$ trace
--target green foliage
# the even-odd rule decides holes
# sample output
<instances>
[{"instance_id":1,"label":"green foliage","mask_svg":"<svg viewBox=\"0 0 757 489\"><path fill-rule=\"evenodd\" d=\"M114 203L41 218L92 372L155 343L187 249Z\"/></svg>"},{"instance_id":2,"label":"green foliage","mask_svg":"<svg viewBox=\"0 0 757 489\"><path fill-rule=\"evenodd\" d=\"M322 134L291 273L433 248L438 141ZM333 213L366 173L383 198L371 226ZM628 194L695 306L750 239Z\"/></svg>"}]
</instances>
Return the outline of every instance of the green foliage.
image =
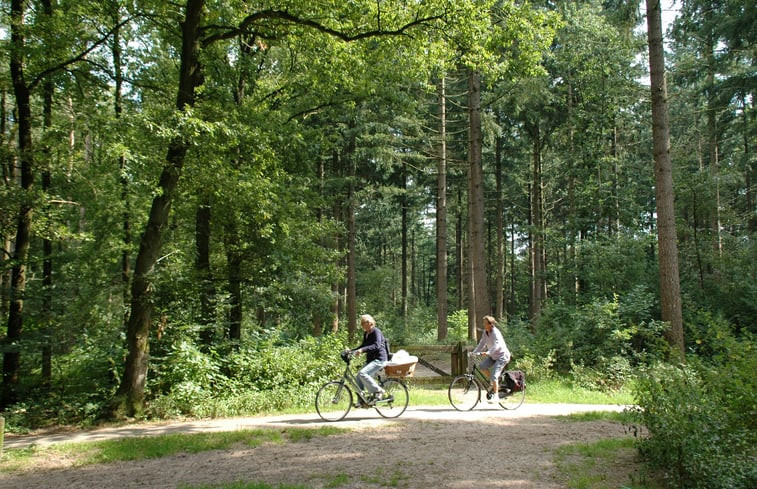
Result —
<instances>
[{"instance_id":1,"label":"green foliage","mask_svg":"<svg viewBox=\"0 0 757 489\"><path fill-rule=\"evenodd\" d=\"M451 2L444 0L390 6L375 2L289 2L290 13L353 34L374 28L393 29L420 17L446 15L402 34L346 43L301 25L261 22L253 27L276 34L252 46L230 38L202 47L203 79L195 105L183 113L175 111L181 9L151 1L148 23L140 2L129 6L120 34L123 70L130 75L115 113L113 67L113 17L89 0L71 10L56 3L52 19L41 9L28 10L24 54L36 92L51 80L54 88L50 127L38 116L33 122L35 193L20 189L13 140L16 120L9 118L0 155L5 182L0 188L0 235L3 239L0 317L7 324L14 237L22 202L34 207L24 303L23 339L9 343L0 331L1 351L20 350L19 403L3 412L12 428L93 421L122 376L129 297L122 262L133 264L170 140L179 135L191 141L156 264L149 275L153 314L147 392L152 416L194 415L205 416L284 409L306 404L313 388L342 368L334 354L344 342L343 334L310 340L315 325L328 324L344 283L348 188L354 188L357 295L361 310L373 314L394 343L436 343L434 200L438 110L434 88L443 76L447 83L449 305L464 302L465 253L467 120L464 77L452 67L463 65L483 71L486 137L483 157L488 227L499 221L494 212L502 203L513 254L508 261L508 324L503 325L515 362L534 381L572 374L574 387L609 390L625 384L634 369L665 357L664 325L659 319L655 249L653 173L650 169L648 89L639 82L639 40L630 23L629 6L597 1L539 6L524 2ZM749 137L754 134L753 101L745 90L753 61L740 46L752 16L740 2L728 1L702 24L696 2L675 30L670 96L674 161L687 351L717 364L731 353L727 338L743 330L757 333L757 293L753 206L748 199ZM536 325L519 318L528 318L529 242L519 240L534 232L545 232L549 300ZM207 35L237 32L233 25L262 6L219 1L202 14ZM546 229L534 230L529 208L533 186L530 166L537 155L543 163ZM198 208L209 208L209 288L197 271ZM243 338L239 344L226 344L233 285L239 285ZM450 313L448 342L467 341L467 311ZM716 67L701 64L710 28L718 47ZM41 350L52 345L52 379L42 378ZM52 239L51 284L46 285L44 239ZM542 154L536 155L527 126L542 132ZM504 165L502 193L495 196L494 165ZM215 335L208 344L197 341L207 319ZM716 143L719 164L707 161L709 142ZM32 98L32 113L42 114L42 93ZM494 266L494 232L490 233L487 261ZM7 113L15 101L6 75ZM716 115L716 134L703 114ZM38 185L48 171L50 187ZM11 50L1 51L6 67Z\"/></svg>"},{"instance_id":2,"label":"green foliage","mask_svg":"<svg viewBox=\"0 0 757 489\"><path fill-rule=\"evenodd\" d=\"M547 403L592 404L604 404L627 405L632 403L633 399L631 391L626 387L618 390L608 391L600 391L593 387L589 388L578 385L570 377L556 377L533 381L526 370L527 386L526 402Z\"/></svg>"},{"instance_id":3,"label":"green foliage","mask_svg":"<svg viewBox=\"0 0 757 489\"><path fill-rule=\"evenodd\" d=\"M655 481L650 479L647 474L641 472L641 478L635 471L636 459L633 449L633 440L629 438L618 438L601 440L590 443L583 443L560 446L555 455L555 461L558 471L568 479L566 487L573 489L603 489L611 487L620 487L624 489L649 489L662 487ZM633 466L634 472L629 471Z\"/></svg>"},{"instance_id":4,"label":"green foliage","mask_svg":"<svg viewBox=\"0 0 757 489\"><path fill-rule=\"evenodd\" d=\"M87 337L83 347L72 348L69 354L56 356L50 387L38 386L29 388L28 400L9 406L2 414L6 419L6 428L10 431L22 431L29 428L49 427L59 425L87 425L95 421L100 415L104 401L110 396L117 383L117 363L115 359L120 357L120 350L99 347L94 338ZM26 380L38 380L34 377Z\"/></svg>"},{"instance_id":5,"label":"green foliage","mask_svg":"<svg viewBox=\"0 0 757 489\"><path fill-rule=\"evenodd\" d=\"M696 489L748 489L757 485L757 385L754 374L757 369L757 359L752 338L737 339L731 336L718 339L723 352L711 363L691 357L688 365L658 365L644 370L639 377L635 392L641 424L650 435L639 437L638 444L641 452L654 467L664 470L674 486Z\"/></svg>"},{"instance_id":6,"label":"green foliage","mask_svg":"<svg viewBox=\"0 0 757 489\"><path fill-rule=\"evenodd\" d=\"M503 335L512 355L512 359L507 369L520 369L525 371L529 382L536 382L553 378L556 374L555 368L556 352L553 345L540 341L539 336L535 335L528 322L520 321L511 321L501 327Z\"/></svg>"},{"instance_id":7,"label":"green foliage","mask_svg":"<svg viewBox=\"0 0 757 489\"><path fill-rule=\"evenodd\" d=\"M315 392L325 381L336 377L344 365L338 354L345 346L344 338L338 335L327 335L317 338L309 337L287 343L278 341L276 332L269 332L260 339L247 341L238 348L232 348L222 354L218 352L206 353L186 342L179 342L162 358L153 360L157 367L151 385L152 398L149 404L150 415L159 418L183 415L203 417L227 416L242 413L258 413L279 411L311 405Z\"/></svg>"},{"instance_id":8,"label":"green foliage","mask_svg":"<svg viewBox=\"0 0 757 489\"><path fill-rule=\"evenodd\" d=\"M589 303L575 307L560 305L550 305L545 308L537 326L540 334L533 336L532 347L537 354L554 357L554 368L561 373L572 372L577 381L600 388L618 388L628 379L635 365L661 358L668 347L661 339L661 332L664 324L650 319L646 294L630 294L623 302L617 298L608 301L597 299Z\"/></svg>"},{"instance_id":9,"label":"green foliage","mask_svg":"<svg viewBox=\"0 0 757 489\"><path fill-rule=\"evenodd\" d=\"M455 311L448 316L448 337L451 342L463 341L463 342L467 341L468 333L468 313L467 309L464 309Z\"/></svg>"}]
</instances>

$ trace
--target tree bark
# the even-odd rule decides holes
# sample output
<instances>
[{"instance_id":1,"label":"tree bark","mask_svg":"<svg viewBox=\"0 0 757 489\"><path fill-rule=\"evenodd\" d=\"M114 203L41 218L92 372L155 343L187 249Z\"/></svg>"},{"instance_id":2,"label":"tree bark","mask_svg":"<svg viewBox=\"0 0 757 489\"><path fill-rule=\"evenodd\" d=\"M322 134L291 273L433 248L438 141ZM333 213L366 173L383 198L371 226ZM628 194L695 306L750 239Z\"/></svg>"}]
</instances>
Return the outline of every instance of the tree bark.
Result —
<instances>
[{"instance_id":1,"label":"tree bark","mask_svg":"<svg viewBox=\"0 0 757 489\"><path fill-rule=\"evenodd\" d=\"M212 206L209 197L203 195L195 213L195 245L196 249L195 268L199 286L198 290L200 306L200 316L198 320L200 327L199 337L201 345L206 348L212 345L214 338L214 315L213 300L215 293L210 263L211 220L212 214Z\"/></svg>"},{"instance_id":2,"label":"tree bark","mask_svg":"<svg viewBox=\"0 0 757 489\"><path fill-rule=\"evenodd\" d=\"M163 234L167 225L171 206L189 145L183 137L177 135L169 144L165 164L158 185L159 190L152 203L146 227L142 235L134 269L131 291L131 310L127 327L127 353L122 380L112 402L109 414L113 417L141 415L144 410L144 393L149 363L149 335L152 317L151 281L150 275L159 255ZM201 66L199 62L200 45L199 40L200 32L199 28L204 6L204 0L188 0L185 7L185 19L182 25L182 51L176 107L179 113L195 103L195 90L202 82Z\"/></svg>"},{"instance_id":3,"label":"tree bark","mask_svg":"<svg viewBox=\"0 0 757 489\"><path fill-rule=\"evenodd\" d=\"M530 131L533 143L532 181L531 190L531 247L530 251L531 261L531 272L532 276L529 315L532 320L538 319L546 296L546 290L544 250L544 229L541 161L541 137L539 125L537 123L531 126Z\"/></svg>"},{"instance_id":4,"label":"tree bark","mask_svg":"<svg viewBox=\"0 0 757 489\"><path fill-rule=\"evenodd\" d=\"M33 168L34 164L32 146L30 91L25 80L24 54L25 38L23 34L24 24L24 0L11 0L11 11L10 73L16 101L18 129L18 151L21 170L21 187L27 197L20 205L17 217L17 227L15 239L15 248L12 259L13 265L11 276L7 332L5 340L7 345L16 345L22 338L24 318L24 307L26 283L27 263L30 244L33 209L31 204L34 178ZM6 347L3 359L3 375L2 392L0 398L0 410L17 401L17 388L19 380L21 354L17 346Z\"/></svg>"},{"instance_id":5,"label":"tree bark","mask_svg":"<svg viewBox=\"0 0 757 489\"><path fill-rule=\"evenodd\" d=\"M482 326L482 317L491 313L487 283L484 217L484 192L482 158L482 151L483 141L481 123L481 88L480 73L470 72L468 82L469 140L469 153L468 157L469 175L469 249L470 271L469 296L469 338L475 340L478 336L476 330Z\"/></svg>"},{"instance_id":6,"label":"tree bark","mask_svg":"<svg viewBox=\"0 0 757 489\"><path fill-rule=\"evenodd\" d=\"M437 87L439 111L439 144L437 166L436 217L436 286L437 308L437 339L441 341L446 339L448 331L447 316L447 209L446 177L447 169L446 87L446 78L442 76Z\"/></svg>"},{"instance_id":7,"label":"tree bark","mask_svg":"<svg viewBox=\"0 0 757 489\"><path fill-rule=\"evenodd\" d=\"M662 31L660 0L646 0L647 14L653 133L653 144L655 179L655 192L657 216L660 289L662 319L670 324L664 335L673 350L683 355L684 351L684 343L675 221L672 168L670 156L670 142Z\"/></svg>"},{"instance_id":8,"label":"tree bark","mask_svg":"<svg viewBox=\"0 0 757 489\"><path fill-rule=\"evenodd\" d=\"M357 309L356 286L356 233L355 212L356 208L355 195L356 163L354 160L354 139L351 134L347 152L347 163L349 166L349 177L347 201L347 227L348 231L347 242L347 297L346 301L347 305L347 309L348 337L351 344L355 341L357 330Z\"/></svg>"},{"instance_id":9,"label":"tree bark","mask_svg":"<svg viewBox=\"0 0 757 489\"><path fill-rule=\"evenodd\" d=\"M45 237L43 241L43 287L42 310L44 319L41 355L41 381L44 388L50 388L52 377L52 334L53 300L52 296L53 280L52 241ZM52 125L52 108L54 88L52 82L46 81L43 85L43 127L45 131L49 131ZM50 161L51 153L49 148L46 144L41 152L45 160L42 175L42 190L46 193L51 192L52 180L50 168ZM46 10L49 2L44 2ZM50 16L52 12L50 7Z\"/></svg>"},{"instance_id":10,"label":"tree bark","mask_svg":"<svg viewBox=\"0 0 757 489\"><path fill-rule=\"evenodd\" d=\"M10 234L5 234L0 251L0 317L7 317L9 306L9 295L11 279L11 269L6 265L13 253L13 245ZM17 175L13 157L9 155L7 158L0 162L2 170L3 185L9 186L16 184ZM6 133L6 122L7 118L6 103L6 90L2 89L0 96L0 142Z\"/></svg>"},{"instance_id":11,"label":"tree bark","mask_svg":"<svg viewBox=\"0 0 757 489\"><path fill-rule=\"evenodd\" d=\"M241 285L242 281L242 268L243 258L239 250L240 244L236 223L231 223L225 231L226 237L227 275L229 299L229 312L228 323L229 321L227 336L234 344L238 345L241 339L241 328L243 316L242 297Z\"/></svg>"},{"instance_id":12,"label":"tree bark","mask_svg":"<svg viewBox=\"0 0 757 489\"><path fill-rule=\"evenodd\" d=\"M495 318L504 318L504 301L505 278L505 248L504 221L503 186L502 137L498 136L496 140L495 155L496 203L496 216L495 220L496 234L496 288L495 301L496 299L495 314Z\"/></svg>"},{"instance_id":13,"label":"tree bark","mask_svg":"<svg viewBox=\"0 0 757 489\"><path fill-rule=\"evenodd\" d=\"M407 187L407 181L406 162L403 160L400 178L400 187L402 191L400 196L401 234L401 316L403 320L403 328L407 328L408 314L408 276L412 271L409 272L408 267L409 256L408 249L408 210Z\"/></svg>"}]
</instances>

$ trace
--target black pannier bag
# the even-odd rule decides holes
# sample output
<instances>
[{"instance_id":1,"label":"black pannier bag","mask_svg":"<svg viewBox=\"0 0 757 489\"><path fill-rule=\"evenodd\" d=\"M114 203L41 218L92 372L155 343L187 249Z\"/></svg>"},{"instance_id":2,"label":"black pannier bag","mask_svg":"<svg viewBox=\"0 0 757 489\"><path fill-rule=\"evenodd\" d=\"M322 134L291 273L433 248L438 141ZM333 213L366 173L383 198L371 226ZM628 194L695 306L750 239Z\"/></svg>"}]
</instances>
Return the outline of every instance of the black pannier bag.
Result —
<instances>
[{"instance_id":1,"label":"black pannier bag","mask_svg":"<svg viewBox=\"0 0 757 489\"><path fill-rule=\"evenodd\" d=\"M506 384L509 389L514 392L518 392L524 390L525 386L525 375L523 371L517 370L511 371L506 371L503 376Z\"/></svg>"}]
</instances>

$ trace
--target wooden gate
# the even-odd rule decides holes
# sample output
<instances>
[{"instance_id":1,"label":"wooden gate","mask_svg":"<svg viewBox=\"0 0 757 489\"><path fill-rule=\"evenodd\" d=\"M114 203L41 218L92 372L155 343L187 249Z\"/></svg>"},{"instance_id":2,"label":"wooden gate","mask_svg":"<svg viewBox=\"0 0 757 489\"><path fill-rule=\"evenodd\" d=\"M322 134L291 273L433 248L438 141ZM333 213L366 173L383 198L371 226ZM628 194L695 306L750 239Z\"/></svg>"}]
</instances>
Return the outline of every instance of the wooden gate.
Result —
<instances>
[{"instance_id":1,"label":"wooden gate","mask_svg":"<svg viewBox=\"0 0 757 489\"><path fill-rule=\"evenodd\" d=\"M418 356L418 363L422 365L439 376L446 377L453 377L461 374L465 372L467 368L467 352L471 349L461 342L454 345L409 345L398 347L405 350L411 355ZM441 353L450 354L449 367L446 369L437 363L437 365L432 364L426 357L432 356L437 356Z\"/></svg>"}]
</instances>

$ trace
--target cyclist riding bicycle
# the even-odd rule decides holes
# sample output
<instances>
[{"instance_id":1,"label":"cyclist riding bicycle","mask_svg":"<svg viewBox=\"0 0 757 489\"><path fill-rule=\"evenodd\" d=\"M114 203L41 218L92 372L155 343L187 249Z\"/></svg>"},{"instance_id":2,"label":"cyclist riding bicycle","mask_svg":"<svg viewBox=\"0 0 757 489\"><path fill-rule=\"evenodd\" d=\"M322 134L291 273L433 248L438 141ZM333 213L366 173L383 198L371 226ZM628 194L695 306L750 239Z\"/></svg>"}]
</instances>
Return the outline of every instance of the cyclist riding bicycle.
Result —
<instances>
[{"instance_id":1,"label":"cyclist riding bicycle","mask_svg":"<svg viewBox=\"0 0 757 489\"><path fill-rule=\"evenodd\" d=\"M388 360L387 349L385 345L386 341L381 331L376 326L375 320L371 315L365 314L361 316L361 326L364 332L363 336L363 340L360 346L351 352L355 355L366 354L366 364L359 372L357 376L357 381L361 389L366 389L373 394L373 400L379 400L383 399L386 393L378 384L374 378L385 365Z\"/></svg>"},{"instance_id":2,"label":"cyclist riding bicycle","mask_svg":"<svg viewBox=\"0 0 757 489\"><path fill-rule=\"evenodd\" d=\"M483 317L484 332L478 344L472 353L486 356L478 366L483 372L490 371L490 379L493 393L499 393L499 376L504 368L510 360L511 355L509 350L493 316L488 315ZM496 399L488 399L492 402L496 402Z\"/></svg>"}]
</instances>

